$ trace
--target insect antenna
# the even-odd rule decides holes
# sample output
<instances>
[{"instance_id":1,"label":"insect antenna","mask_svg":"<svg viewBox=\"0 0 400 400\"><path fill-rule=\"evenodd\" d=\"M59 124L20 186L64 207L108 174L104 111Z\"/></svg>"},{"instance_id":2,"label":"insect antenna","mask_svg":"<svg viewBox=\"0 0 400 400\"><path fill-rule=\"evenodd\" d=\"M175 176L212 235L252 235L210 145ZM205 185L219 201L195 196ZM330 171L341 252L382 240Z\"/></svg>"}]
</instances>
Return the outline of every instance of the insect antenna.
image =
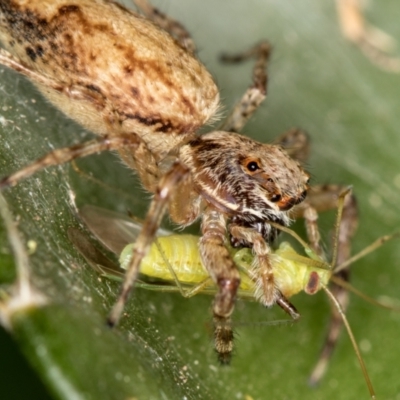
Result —
<instances>
[{"instance_id":1,"label":"insect antenna","mask_svg":"<svg viewBox=\"0 0 400 400\"><path fill-rule=\"evenodd\" d=\"M365 363L363 359L358 345L356 341L350 325L344 311L336 297L333 294L326 286L322 284L321 286L332 302L339 313L352 343L355 352L358 360L371 397L371 399L376 399L376 395L366 367ZM313 372L310 378L311 385L315 380L313 380L314 375L317 376L321 375L317 372L323 373L325 369L325 365L319 362ZM319 368L323 368L321 372L319 370ZM326 360L321 359L322 362Z\"/></svg>"},{"instance_id":2,"label":"insect antenna","mask_svg":"<svg viewBox=\"0 0 400 400\"><path fill-rule=\"evenodd\" d=\"M355 255L351 257L341 264L334 269L335 274L341 271L357 261L362 258L371 253L384 244L389 241L396 238L400 237L400 232L394 232L393 234L385 235L380 237L373 242Z\"/></svg>"}]
</instances>

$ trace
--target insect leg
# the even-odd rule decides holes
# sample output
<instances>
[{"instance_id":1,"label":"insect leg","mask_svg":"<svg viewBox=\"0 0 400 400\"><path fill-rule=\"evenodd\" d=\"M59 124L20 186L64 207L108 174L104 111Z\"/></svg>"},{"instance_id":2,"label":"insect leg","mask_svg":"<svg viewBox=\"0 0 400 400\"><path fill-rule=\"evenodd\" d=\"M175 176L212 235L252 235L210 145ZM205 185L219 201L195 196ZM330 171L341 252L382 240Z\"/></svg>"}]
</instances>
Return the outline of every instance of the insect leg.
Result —
<instances>
[{"instance_id":1,"label":"insect leg","mask_svg":"<svg viewBox=\"0 0 400 400\"><path fill-rule=\"evenodd\" d=\"M356 198L346 187L339 185L318 185L311 188L305 201L295 209L293 215L295 218L304 217L304 212L310 207L314 208L319 213L337 208L341 201L343 205L339 207L338 211L341 215L337 236L337 251L333 252L337 254L333 267L342 263L349 258L351 249L351 238L353 237L358 225L358 210Z\"/></svg>"},{"instance_id":2,"label":"insect leg","mask_svg":"<svg viewBox=\"0 0 400 400\"><path fill-rule=\"evenodd\" d=\"M36 172L49 166L59 165L70 161L77 158L83 157L106 150L114 150L124 146L137 147L139 140L134 133L130 135L123 135L110 137L108 136L103 136L87 142L55 150L51 152L27 166L23 168L11 175L0 180L0 190L8 186L13 186L20 180L30 176Z\"/></svg>"},{"instance_id":3,"label":"insect leg","mask_svg":"<svg viewBox=\"0 0 400 400\"><path fill-rule=\"evenodd\" d=\"M306 225L307 236L309 241L310 246L314 253L320 257L320 258L325 259L325 255L323 250L321 246L321 238L317 222L318 220L318 214L315 208L308 206L304 211L303 217L304 217Z\"/></svg>"},{"instance_id":4,"label":"insect leg","mask_svg":"<svg viewBox=\"0 0 400 400\"><path fill-rule=\"evenodd\" d=\"M335 185L327 185L318 187L311 191L312 195L306 200L312 207L325 209L338 207L337 233L334 239L334 250L332 266L339 265L350 257L351 241L357 227L358 219L358 210L355 197L348 190L344 192L343 187ZM310 383L314 385L318 383L325 373L325 372L343 326L343 321L337 307L332 307L331 319L329 324L328 333L318 361L310 377ZM343 312L345 312L347 308L349 300L349 295L347 290L340 286L332 283L331 292L341 305ZM347 282L350 276L349 269L345 268L339 272L336 276Z\"/></svg>"},{"instance_id":5,"label":"insect leg","mask_svg":"<svg viewBox=\"0 0 400 400\"><path fill-rule=\"evenodd\" d=\"M239 132L243 127L265 98L266 96L268 78L266 69L271 51L271 47L268 42L263 41L249 50L243 53L235 55L230 55L224 54L220 57L223 62L236 63L241 62L251 57L256 57L256 62L253 71L253 84L249 87L240 100L235 106L230 114L221 126L221 130L235 132Z\"/></svg>"},{"instance_id":6,"label":"insect leg","mask_svg":"<svg viewBox=\"0 0 400 400\"><path fill-rule=\"evenodd\" d=\"M174 37L179 43L183 48L192 54L195 54L196 50L196 46L188 31L186 30L184 26L177 21L169 17L154 7L146 0L132 0L136 6L145 16Z\"/></svg>"},{"instance_id":7,"label":"insect leg","mask_svg":"<svg viewBox=\"0 0 400 400\"><path fill-rule=\"evenodd\" d=\"M184 298L189 298L194 296L201 292L208 286L213 283L210 276L206 278L197 284L189 288L180 282L177 274L174 268L166 254L163 247L157 238L154 241L154 242L159 254L165 265L169 270L171 274L174 279L176 287ZM181 254L176 253L176 257L180 258ZM152 285L150 285L146 288L148 288Z\"/></svg>"},{"instance_id":8,"label":"insect leg","mask_svg":"<svg viewBox=\"0 0 400 400\"><path fill-rule=\"evenodd\" d=\"M108 325L115 326L118 322L121 316L124 306L128 299L134 283L137 277L142 259L147 253L155 237L163 216L164 216L171 194L175 189L178 183L188 176L188 170L181 164L176 162L166 174L162 177L156 190L141 231L134 246L133 251L132 258L129 264L124 281L121 292L108 318Z\"/></svg>"}]
</instances>

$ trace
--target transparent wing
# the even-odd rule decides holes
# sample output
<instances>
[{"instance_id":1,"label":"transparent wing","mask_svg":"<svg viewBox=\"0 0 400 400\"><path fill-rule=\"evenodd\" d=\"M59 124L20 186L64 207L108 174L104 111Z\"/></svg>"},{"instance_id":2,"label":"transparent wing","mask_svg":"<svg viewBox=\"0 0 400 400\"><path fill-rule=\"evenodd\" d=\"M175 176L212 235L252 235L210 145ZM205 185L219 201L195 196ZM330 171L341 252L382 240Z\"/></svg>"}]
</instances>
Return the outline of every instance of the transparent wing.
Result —
<instances>
[{"instance_id":1,"label":"transparent wing","mask_svg":"<svg viewBox=\"0 0 400 400\"><path fill-rule=\"evenodd\" d=\"M139 218L125 216L96 206L85 205L80 210L80 215L89 229L104 246L112 252L119 255L127 244L135 242L142 228L142 222ZM159 229L157 236L166 236L172 233L164 229Z\"/></svg>"},{"instance_id":2,"label":"transparent wing","mask_svg":"<svg viewBox=\"0 0 400 400\"><path fill-rule=\"evenodd\" d=\"M67 232L69 239L80 253L94 270L101 275L114 280L123 279L125 271L119 267L120 266L107 257L97 248L93 244L85 233L75 228L69 228Z\"/></svg>"}]
</instances>

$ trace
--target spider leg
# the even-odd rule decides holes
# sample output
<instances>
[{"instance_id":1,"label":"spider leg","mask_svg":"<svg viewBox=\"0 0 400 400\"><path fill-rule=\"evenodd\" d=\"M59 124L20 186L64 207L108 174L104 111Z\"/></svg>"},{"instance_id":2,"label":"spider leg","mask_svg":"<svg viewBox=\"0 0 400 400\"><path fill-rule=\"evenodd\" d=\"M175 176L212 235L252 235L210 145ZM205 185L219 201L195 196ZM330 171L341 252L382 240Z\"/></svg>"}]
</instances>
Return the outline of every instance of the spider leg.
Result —
<instances>
[{"instance_id":1,"label":"spider leg","mask_svg":"<svg viewBox=\"0 0 400 400\"><path fill-rule=\"evenodd\" d=\"M308 160L310 151L310 139L307 133L300 129L296 128L293 128L286 132L285 132L276 138L273 143L280 146L285 149L289 156L303 164Z\"/></svg>"},{"instance_id":2,"label":"spider leg","mask_svg":"<svg viewBox=\"0 0 400 400\"><path fill-rule=\"evenodd\" d=\"M196 52L196 46L191 36L184 26L177 21L169 17L165 14L161 12L156 8L151 5L147 0L132 0L136 6L147 18L166 31L177 40L181 47L187 51L194 55Z\"/></svg>"},{"instance_id":3,"label":"spider leg","mask_svg":"<svg viewBox=\"0 0 400 400\"><path fill-rule=\"evenodd\" d=\"M233 311L237 292L240 282L240 275L225 245L226 235L226 221L224 215L211 208L207 208L204 212L202 222L202 236L199 243L201 256L204 264L214 282L216 283L218 290L213 303L215 346L219 361L223 364L227 364L230 362L233 345L233 334L230 317Z\"/></svg>"},{"instance_id":4,"label":"spider leg","mask_svg":"<svg viewBox=\"0 0 400 400\"><path fill-rule=\"evenodd\" d=\"M268 76L266 71L269 58L271 51L271 47L267 42L263 41L249 50L240 54L232 55L223 54L220 59L224 62L235 63L241 62L249 58L253 57L257 58L253 70L253 83L246 91L239 102L235 106L220 128L225 131L232 132L239 132L257 109L266 97Z\"/></svg>"},{"instance_id":5,"label":"spider leg","mask_svg":"<svg viewBox=\"0 0 400 400\"><path fill-rule=\"evenodd\" d=\"M379 67L389 72L400 73L400 58L391 56L387 53L395 46L395 40L391 36L377 28L368 24L365 20L362 10L362 0L336 0L337 10L343 36L348 40L358 46L368 59Z\"/></svg>"},{"instance_id":6,"label":"spider leg","mask_svg":"<svg viewBox=\"0 0 400 400\"><path fill-rule=\"evenodd\" d=\"M67 147L55 150L14 173L0 180L0 190L8 186L14 186L19 181L30 176L40 170L50 166L59 165L73 160L82 157L107 150L115 150L122 147L127 147L136 148L140 142L140 139L135 135L130 134L110 137L106 135L93 140Z\"/></svg>"},{"instance_id":7,"label":"spider leg","mask_svg":"<svg viewBox=\"0 0 400 400\"><path fill-rule=\"evenodd\" d=\"M52 89L57 92L61 93L72 100L79 100L91 102L96 108L103 111L104 115L107 108L107 102L103 95L97 91L83 85L69 84L34 71L34 70L25 64L20 60L4 49L0 49L0 64L1 64L20 73L31 80L34 83L41 89Z\"/></svg>"},{"instance_id":8,"label":"spider leg","mask_svg":"<svg viewBox=\"0 0 400 400\"><path fill-rule=\"evenodd\" d=\"M141 231L134 246L133 251L132 258L128 267L119 297L114 305L108 318L108 323L111 327L117 324L122 314L125 305L128 299L135 281L137 277L142 259L147 253L151 245L155 238L162 219L166 211L171 194L175 189L178 183L188 176L188 170L177 161L172 167L161 179L155 193Z\"/></svg>"}]
</instances>

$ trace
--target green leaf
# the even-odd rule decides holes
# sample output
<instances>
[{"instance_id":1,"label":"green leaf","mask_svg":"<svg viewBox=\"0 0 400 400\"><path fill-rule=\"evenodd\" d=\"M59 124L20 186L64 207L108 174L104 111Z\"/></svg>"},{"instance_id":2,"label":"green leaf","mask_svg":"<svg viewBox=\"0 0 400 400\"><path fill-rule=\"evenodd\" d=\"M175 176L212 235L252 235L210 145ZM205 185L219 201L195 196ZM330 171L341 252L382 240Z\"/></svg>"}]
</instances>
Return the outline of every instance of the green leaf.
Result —
<instances>
[{"instance_id":1,"label":"green leaf","mask_svg":"<svg viewBox=\"0 0 400 400\"><path fill-rule=\"evenodd\" d=\"M149 199L130 172L113 155L105 154L77 162L80 168L101 180L104 187L73 171L70 166L54 167L35 175L5 193L24 240L36 243L36 251L29 256L35 287L49 298L49 306L17 313L13 319L13 337L54 398L105 399L115 398L168 399L225 399L368 398L368 392L349 339L343 334L325 377L318 388L309 388L307 379L322 345L329 316L329 303L322 293L312 297L301 295L292 300L303 316L294 327L264 327L258 322L283 318L279 309L265 310L259 304L238 302L234 321L250 321L257 326L238 326L235 355L231 367L219 367L212 348L210 298L202 295L186 300L178 295L137 290L132 297L121 326L111 332L105 327L104 320L118 292L118 284L99 279L79 255L66 236L69 226L85 230L75 213L72 198L80 205L92 204L122 212L129 210L139 217L144 215ZM161 8L182 22L193 35L200 50L199 56L216 77L227 111L251 82L251 62L238 66L219 65L216 58L220 51L239 52L266 37L275 47L269 72L268 98L244 131L250 136L266 143L295 125L307 130L312 138L312 155L307 167L314 183L336 183L352 185L361 210L359 229L354 241L354 250L360 250L379 236L398 229L400 219L399 204L398 109L400 76L383 72L369 62L359 51L340 36L333 3L314 0L298 2L276 1L192 1L161 3ZM53 149L83 141L91 136L48 104L24 78L3 68L0 75L0 177L12 172ZM379 310L352 295L348 315L379 399L396 399L400 391L398 384L400 348L396 341L400 326L400 315ZM354 285L369 295L398 297L396 280L399 270L400 249L397 243L390 243L354 265L352 277ZM370 21L400 40L397 1L389 0L379 8L376 0L366 16ZM321 216L321 227L327 242L333 222L332 215ZM6 239L1 235L0 253L8 256ZM5 369L9 361L2 357L0 364Z\"/></svg>"}]
</instances>

